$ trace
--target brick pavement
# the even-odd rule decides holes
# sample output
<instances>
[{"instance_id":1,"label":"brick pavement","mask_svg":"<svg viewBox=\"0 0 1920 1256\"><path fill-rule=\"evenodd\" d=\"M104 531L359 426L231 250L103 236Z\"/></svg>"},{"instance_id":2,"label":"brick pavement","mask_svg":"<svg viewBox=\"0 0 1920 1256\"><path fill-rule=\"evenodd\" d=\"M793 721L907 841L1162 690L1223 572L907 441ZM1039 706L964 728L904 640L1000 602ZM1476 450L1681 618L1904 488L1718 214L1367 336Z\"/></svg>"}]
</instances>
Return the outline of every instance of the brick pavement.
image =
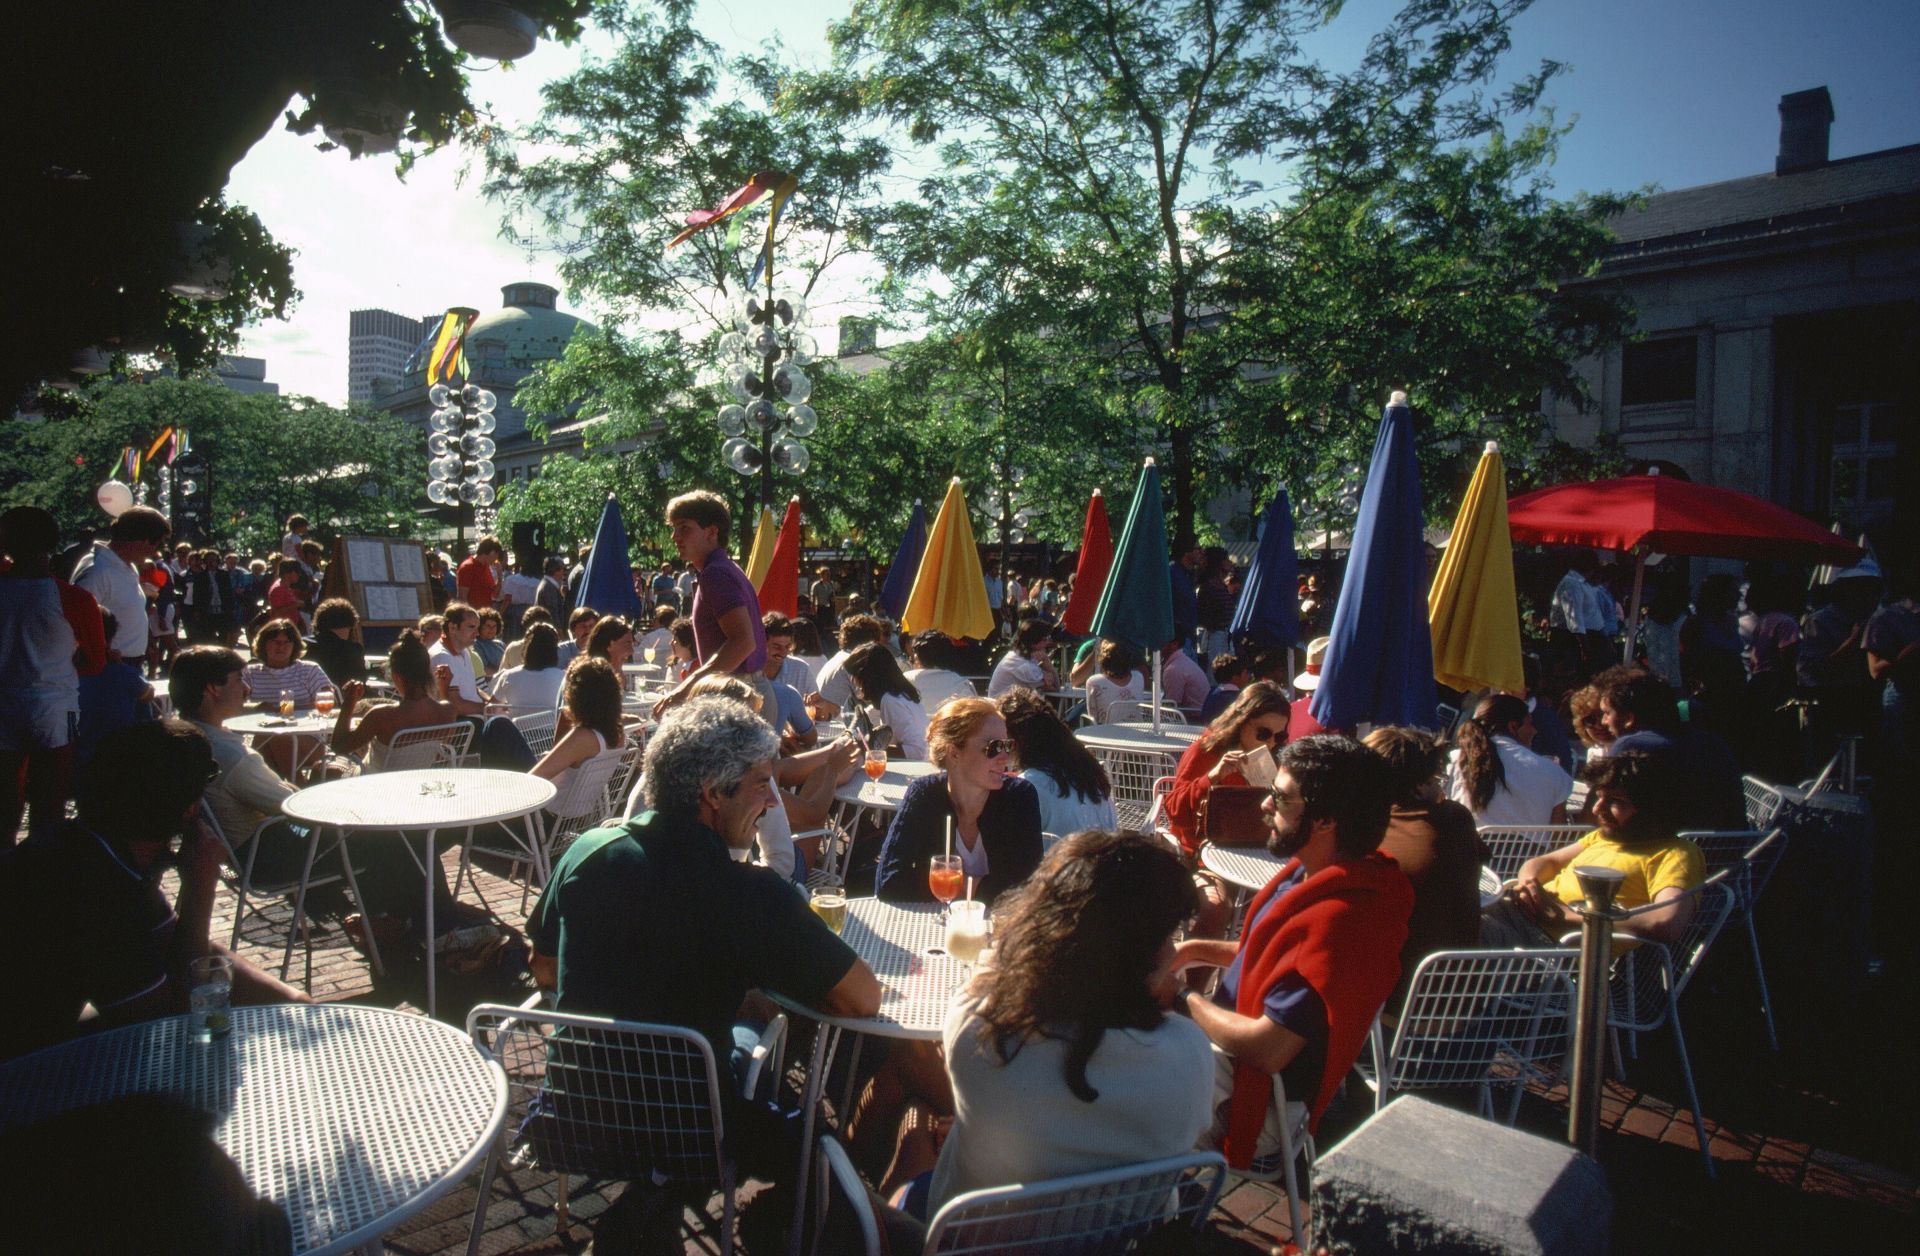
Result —
<instances>
[{"instance_id":1,"label":"brick pavement","mask_svg":"<svg viewBox=\"0 0 1920 1256\"><path fill-rule=\"evenodd\" d=\"M1912 969L1892 969L1854 1014L1794 1030L1791 998L1781 998L1783 1053L1766 1051L1743 968L1711 961L1686 996L1682 1011L1720 1178L1710 1183L1701 1171L1688 1114L1668 1098L1683 1093L1667 1036L1644 1039L1624 1081L1610 1080L1603 1100L1604 1158L1617 1196L1616 1250L1636 1253L1848 1248L1859 1251L1909 1250L1920 1199L1920 1154L1911 1135L1920 1109L1905 1047L1904 1013L1916 992ZM591 1223L620 1192L616 1184L574 1182L569 1232L556 1234L553 1176L524 1170L504 1174L487 1213L483 1253L572 1253L589 1249ZM420 995L418 978L397 975L376 984L325 906L312 934L312 987L315 997L411 1008ZM1225 1254L1275 1251L1289 1237L1286 1204L1276 1187L1231 1182L1197 1250ZM464 1252L476 1185L470 1181L387 1239L387 1251L415 1256ZM241 951L254 961L276 966L291 911L276 900L242 930ZM1565 1088L1536 1089L1523 1099L1519 1126L1550 1137L1564 1133ZM743 1249L750 1253L776 1248L782 1224L750 1185L743 1190ZM520 924L521 887L483 868L461 898L484 903L513 924ZM513 997L517 991L442 980L442 1016L458 1024L472 1001ZM1328 1148L1370 1112L1371 1097L1348 1096L1329 1113L1319 1144ZM214 923L216 938L231 928L233 896L223 888ZM711 1221L685 1245L688 1253L717 1251ZM300 980L304 955L296 947L292 977Z\"/></svg>"}]
</instances>

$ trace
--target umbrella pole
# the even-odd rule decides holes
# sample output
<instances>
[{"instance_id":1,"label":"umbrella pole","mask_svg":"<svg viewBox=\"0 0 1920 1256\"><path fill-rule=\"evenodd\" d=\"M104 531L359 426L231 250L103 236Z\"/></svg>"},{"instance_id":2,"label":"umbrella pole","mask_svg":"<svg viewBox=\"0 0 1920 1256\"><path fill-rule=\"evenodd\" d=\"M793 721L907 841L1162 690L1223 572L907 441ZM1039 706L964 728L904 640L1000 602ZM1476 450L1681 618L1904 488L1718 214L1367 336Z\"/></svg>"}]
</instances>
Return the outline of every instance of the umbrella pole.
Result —
<instances>
[{"instance_id":1,"label":"umbrella pole","mask_svg":"<svg viewBox=\"0 0 1920 1256\"><path fill-rule=\"evenodd\" d=\"M1630 665L1633 660L1633 645L1638 623L1642 599L1645 568L1645 554L1643 550L1635 552L1636 564L1631 596L1628 621L1625 626L1622 662Z\"/></svg>"},{"instance_id":2,"label":"umbrella pole","mask_svg":"<svg viewBox=\"0 0 1920 1256\"><path fill-rule=\"evenodd\" d=\"M1163 664L1162 651L1156 650L1153 657L1152 688L1153 713L1152 718L1152 730L1157 736L1161 731L1162 714L1161 710L1162 694L1162 670Z\"/></svg>"}]
</instances>

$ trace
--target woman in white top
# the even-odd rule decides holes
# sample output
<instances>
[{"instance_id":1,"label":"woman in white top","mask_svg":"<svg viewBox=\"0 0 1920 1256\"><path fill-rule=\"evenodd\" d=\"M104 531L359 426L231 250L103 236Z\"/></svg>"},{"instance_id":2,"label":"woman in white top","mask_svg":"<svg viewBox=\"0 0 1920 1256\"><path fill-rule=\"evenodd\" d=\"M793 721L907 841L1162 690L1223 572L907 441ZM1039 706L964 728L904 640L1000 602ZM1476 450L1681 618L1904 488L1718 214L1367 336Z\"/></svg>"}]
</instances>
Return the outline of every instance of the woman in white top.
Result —
<instances>
[{"instance_id":1,"label":"woman in white top","mask_svg":"<svg viewBox=\"0 0 1920 1256\"><path fill-rule=\"evenodd\" d=\"M498 675L493 688L493 702L504 707L506 715L517 716L554 710L559 704L561 684L565 674L558 664L558 633L550 624L540 623L529 629L524 639L524 661L518 666L509 667Z\"/></svg>"},{"instance_id":2,"label":"woman in white top","mask_svg":"<svg viewBox=\"0 0 1920 1256\"><path fill-rule=\"evenodd\" d=\"M902 673L894 656L883 643L869 642L853 651L846 662L846 672L858 699L863 705L879 709L882 723L891 731L891 748L897 748L905 759L925 761L928 755L927 740L928 716L920 701L919 691Z\"/></svg>"},{"instance_id":3,"label":"woman in white top","mask_svg":"<svg viewBox=\"0 0 1920 1256\"><path fill-rule=\"evenodd\" d=\"M625 743L622 700L623 692L620 677L604 658L577 658L565 673L562 702L571 727L530 770L533 775L555 782L556 788L563 791L573 769L609 749L617 749Z\"/></svg>"},{"instance_id":4,"label":"woman in white top","mask_svg":"<svg viewBox=\"0 0 1920 1256\"><path fill-rule=\"evenodd\" d=\"M1536 729L1526 701L1512 695L1496 694L1480 701L1471 719L1461 721L1447 774L1448 795L1472 811L1477 825L1543 825L1563 822L1573 778L1555 761L1530 750Z\"/></svg>"},{"instance_id":5,"label":"woman in white top","mask_svg":"<svg viewBox=\"0 0 1920 1256\"><path fill-rule=\"evenodd\" d=\"M1017 688L1002 696L998 704L1012 742L1020 776L1034 785L1038 794L1043 833L1063 837L1089 829L1109 831L1119 828L1107 772L1089 750L1077 740L1050 703L1032 690Z\"/></svg>"},{"instance_id":6,"label":"woman in white top","mask_svg":"<svg viewBox=\"0 0 1920 1256\"><path fill-rule=\"evenodd\" d=\"M914 635L910 642L912 657L917 666L906 672L905 676L919 692L921 705L931 718L950 699L978 697L973 684L957 671L958 649L944 631L928 629Z\"/></svg>"},{"instance_id":7,"label":"woman in white top","mask_svg":"<svg viewBox=\"0 0 1920 1256\"><path fill-rule=\"evenodd\" d=\"M993 958L954 1005L943 1037L954 1102L954 1124L931 1174L903 1190L901 1204L924 1218L963 1192L1077 1174L1179 1154L1194 1148L1210 1123L1213 1065L1206 1035L1189 1019L1168 1013L1181 988L1173 973L1174 934L1198 906L1192 880L1171 847L1144 835L1089 832L1062 842L996 913ZM925 1144L903 1146L894 1180L905 1179L925 1163Z\"/></svg>"},{"instance_id":8,"label":"woman in white top","mask_svg":"<svg viewBox=\"0 0 1920 1256\"><path fill-rule=\"evenodd\" d=\"M1118 723L1141 718L1143 704L1149 697L1146 683L1139 670L1142 661L1137 650L1121 642L1103 641L1099 649L1098 673L1088 679L1086 686L1086 706L1089 719L1094 724Z\"/></svg>"}]
</instances>

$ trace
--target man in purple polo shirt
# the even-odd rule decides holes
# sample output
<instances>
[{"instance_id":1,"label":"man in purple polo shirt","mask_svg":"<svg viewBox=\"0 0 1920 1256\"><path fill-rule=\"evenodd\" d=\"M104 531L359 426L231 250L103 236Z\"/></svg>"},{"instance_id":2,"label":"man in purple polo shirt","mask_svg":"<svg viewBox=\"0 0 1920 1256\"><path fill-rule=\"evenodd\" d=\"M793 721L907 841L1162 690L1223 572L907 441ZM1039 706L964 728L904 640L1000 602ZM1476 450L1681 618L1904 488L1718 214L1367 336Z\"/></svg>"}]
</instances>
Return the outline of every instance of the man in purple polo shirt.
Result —
<instances>
[{"instance_id":1,"label":"man in purple polo shirt","mask_svg":"<svg viewBox=\"0 0 1920 1256\"><path fill-rule=\"evenodd\" d=\"M698 578L691 609L697 667L653 709L657 718L682 701L693 684L707 675L735 675L762 695L761 715L771 723L776 718L777 698L765 676L766 640L756 592L743 570L729 556L724 545L732 520L725 500L709 491L694 491L669 501L666 516L676 550Z\"/></svg>"}]
</instances>

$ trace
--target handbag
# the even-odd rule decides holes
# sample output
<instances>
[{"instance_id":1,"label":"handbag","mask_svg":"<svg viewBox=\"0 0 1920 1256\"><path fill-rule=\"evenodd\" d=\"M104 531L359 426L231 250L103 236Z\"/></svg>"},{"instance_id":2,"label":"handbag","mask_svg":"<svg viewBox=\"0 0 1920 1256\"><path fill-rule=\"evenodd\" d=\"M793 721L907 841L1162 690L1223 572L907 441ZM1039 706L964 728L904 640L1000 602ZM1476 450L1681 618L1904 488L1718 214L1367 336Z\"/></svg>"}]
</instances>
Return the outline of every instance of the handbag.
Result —
<instances>
[{"instance_id":1,"label":"handbag","mask_svg":"<svg viewBox=\"0 0 1920 1256\"><path fill-rule=\"evenodd\" d=\"M1259 786L1214 786L1209 789L1205 803L1202 837L1208 842L1219 847L1244 847L1265 846L1271 829L1261 808L1269 790Z\"/></svg>"}]
</instances>

